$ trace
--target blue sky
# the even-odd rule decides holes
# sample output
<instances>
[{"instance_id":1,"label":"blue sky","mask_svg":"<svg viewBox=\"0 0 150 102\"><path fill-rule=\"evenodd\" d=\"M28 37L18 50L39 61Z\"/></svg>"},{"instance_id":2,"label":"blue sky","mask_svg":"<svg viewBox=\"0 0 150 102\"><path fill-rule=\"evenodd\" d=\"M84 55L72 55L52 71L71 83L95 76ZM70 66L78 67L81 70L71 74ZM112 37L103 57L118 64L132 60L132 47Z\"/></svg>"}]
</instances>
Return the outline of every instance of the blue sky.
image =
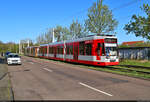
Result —
<instances>
[{"instance_id":1,"label":"blue sky","mask_svg":"<svg viewBox=\"0 0 150 102\"><path fill-rule=\"evenodd\" d=\"M1 34L0 40L4 42L9 42L9 41L18 43L20 39L30 38L33 40L35 40L37 36L43 32L46 32L48 28L55 27L56 25L69 26L73 19L79 19L80 22L83 23L87 16L87 9L92 6L93 2L95 2L98 0L0 0L0 36ZM145 3L149 3L150 5L150 0L104 0L103 4L108 5L110 10L114 9L113 13L115 18L119 21L119 24L116 30L119 43L121 43L125 41L129 41L146 40L140 37L136 37L133 35L126 35L125 31L123 29L124 25L128 23L130 19L133 14L142 15L146 15L141 11L140 6L142 6L144 2ZM120 6L130 2L133 1L133 3L129 5L125 6Z\"/></svg>"}]
</instances>

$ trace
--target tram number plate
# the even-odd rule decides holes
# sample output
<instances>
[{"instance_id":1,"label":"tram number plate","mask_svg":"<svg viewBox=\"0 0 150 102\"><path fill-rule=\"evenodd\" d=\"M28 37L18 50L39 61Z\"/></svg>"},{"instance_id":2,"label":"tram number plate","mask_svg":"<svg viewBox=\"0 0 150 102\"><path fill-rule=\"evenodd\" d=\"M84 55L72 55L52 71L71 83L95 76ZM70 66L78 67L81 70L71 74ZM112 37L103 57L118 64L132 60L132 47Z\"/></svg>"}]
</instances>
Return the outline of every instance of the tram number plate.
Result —
<instances>
[{"instance_id":1,"label":"tram number plate","mask_svg":"<svg viewBox=\"0 0 150 102\"><path fill-rule=\"evenodd\" d=\"M116 60L110 60L110 62L116 62Z\"/></svg>"}]
</instances>

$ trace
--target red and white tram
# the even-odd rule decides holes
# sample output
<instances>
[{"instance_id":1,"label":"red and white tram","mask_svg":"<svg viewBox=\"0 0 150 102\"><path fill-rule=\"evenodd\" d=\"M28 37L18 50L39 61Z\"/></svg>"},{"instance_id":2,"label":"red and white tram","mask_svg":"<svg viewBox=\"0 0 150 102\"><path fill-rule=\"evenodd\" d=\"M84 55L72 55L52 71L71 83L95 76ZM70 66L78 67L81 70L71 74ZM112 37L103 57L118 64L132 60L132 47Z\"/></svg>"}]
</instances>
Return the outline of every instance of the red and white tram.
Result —
<instances>
[{"instance_id":1,"label":"red and white tram","mask_svg":"<svg viewBox=\"0 0 150 102\"><path fill-rule=\"evenodd\" d=\"M58 42L49 44L45 44L38 47L27 47L25 53L28 56L33 56L42 58L59 60L71 62L80 63L85 64L102 66L117 65L119 64L119 60L117 48L117 38L114 36L106 35L104 36L91 36L83 38L78 38L80 39L66 41L62 42Z\"/></svg>"}]
</instances>

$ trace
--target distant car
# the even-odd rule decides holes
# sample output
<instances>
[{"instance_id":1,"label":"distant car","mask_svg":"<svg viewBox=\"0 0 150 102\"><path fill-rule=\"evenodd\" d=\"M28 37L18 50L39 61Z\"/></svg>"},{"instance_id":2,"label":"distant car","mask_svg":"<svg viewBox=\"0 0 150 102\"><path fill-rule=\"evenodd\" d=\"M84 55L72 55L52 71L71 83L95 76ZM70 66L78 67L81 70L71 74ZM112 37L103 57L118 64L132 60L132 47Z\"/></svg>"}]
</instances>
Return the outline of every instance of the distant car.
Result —
<instances>
[{"instance_id":1,"label":"distant car","mask_svg":"<svg viewBox=\"0 0 150 102\"><path fill-rule=\"evenodd\" d=\"M13 53L9 53L11 54L8 54L7 59L7 64L9 65L13 64L17 64L21 65L22 64L21 61L21 57L17 54Z\"/></svg>"}]
</instances>

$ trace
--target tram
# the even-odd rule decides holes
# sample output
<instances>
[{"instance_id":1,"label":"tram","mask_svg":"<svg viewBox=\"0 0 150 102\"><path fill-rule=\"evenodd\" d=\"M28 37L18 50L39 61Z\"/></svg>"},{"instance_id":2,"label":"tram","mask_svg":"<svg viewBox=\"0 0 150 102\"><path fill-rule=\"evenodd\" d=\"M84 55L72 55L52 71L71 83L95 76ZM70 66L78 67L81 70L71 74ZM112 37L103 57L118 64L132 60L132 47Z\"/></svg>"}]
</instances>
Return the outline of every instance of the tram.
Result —
<instances>
[{"instance_id":1,"label":"tram","mask_svg":"<svg viewBox=\"0 0 150 102\"><path fill-rule=\"evenodd\" d=\"M117 41L117 37L112 35L96 35L94 36L90 36L73 40L64 41L62 42L58 42L47 44L42 45L38 46L27 47L25 50L25 55L35 57L50 59L65 61L70 62L86 64L90 65L103 66L118 65L119 63L119 57L117 48L118 46Z\"/></svg>"}]
</instances>

